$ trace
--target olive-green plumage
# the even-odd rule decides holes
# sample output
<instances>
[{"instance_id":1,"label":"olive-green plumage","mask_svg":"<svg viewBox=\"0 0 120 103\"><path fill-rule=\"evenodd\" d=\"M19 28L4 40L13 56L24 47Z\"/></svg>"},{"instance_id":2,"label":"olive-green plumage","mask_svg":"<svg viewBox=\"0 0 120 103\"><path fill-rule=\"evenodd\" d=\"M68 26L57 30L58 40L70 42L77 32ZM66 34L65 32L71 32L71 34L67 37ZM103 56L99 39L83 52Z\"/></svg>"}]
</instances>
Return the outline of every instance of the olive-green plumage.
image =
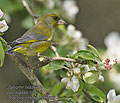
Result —
<instances>
[{"instance_id":1,"label":"olive-green plumage","mask_svg":"<svg viewBox=\"0 0 120 103\"><path fill-rule=\"evenodd\" d=\"M55 28L60 24L65 24L65 23L61 18L61 17L56 14L48 14L44 16L43 16L38 23L31 28L31 29L26 32L25 33L24 35L12 42L8 43L9 46L10 44L13 48L7 51L9 52L14 51L14 52L18 52L26 56L34 56L38 54L36 53L42 53L44 51L50 46L53 39L54 33Z\"/></svg>"}]
</instances>

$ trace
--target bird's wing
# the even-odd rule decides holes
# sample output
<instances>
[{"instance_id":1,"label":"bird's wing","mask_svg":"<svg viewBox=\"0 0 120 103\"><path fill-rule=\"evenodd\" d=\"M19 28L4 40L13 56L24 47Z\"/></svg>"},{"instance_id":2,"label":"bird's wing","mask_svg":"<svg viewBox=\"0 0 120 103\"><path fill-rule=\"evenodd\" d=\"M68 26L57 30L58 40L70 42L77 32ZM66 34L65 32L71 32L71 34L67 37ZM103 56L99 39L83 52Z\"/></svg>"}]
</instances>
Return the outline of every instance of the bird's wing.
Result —
<instances>
[{"instance_id":1,"label":"bird's wing","mask_svg":"<svg viewBox=\"0 0 120 103\"><path fill-rule=\"evenodd\" d=\"M48 36L43 35L36 33L29 33L31 34L26 34L22 36L16 40L14 41L18 44L25 43L37 41L43 41L47 40Z\"/></svg>"}]
</instances>

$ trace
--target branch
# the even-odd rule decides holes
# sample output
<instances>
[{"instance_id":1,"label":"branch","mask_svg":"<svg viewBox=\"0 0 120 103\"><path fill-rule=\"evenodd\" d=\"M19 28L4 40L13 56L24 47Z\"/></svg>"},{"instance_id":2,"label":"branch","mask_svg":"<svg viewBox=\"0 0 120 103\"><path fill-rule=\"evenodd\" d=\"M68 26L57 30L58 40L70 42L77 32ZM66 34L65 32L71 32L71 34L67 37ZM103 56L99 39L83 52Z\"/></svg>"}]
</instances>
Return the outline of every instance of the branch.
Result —
<instances>
[{"instance_id":1,"label":"branch","mask_svg":"<svg viewBox=\"0 0 120 103\"><path fill-rule=\"evenodd\" d=\"M54 61L65 61L77 63L82 64L86 64L88 62L86 60L82 61L70 58L60 57L55 57L51 58L44 56L44 60L43 60L39 62L31 68L33 69L31 70L35 70L34 71L41 67L42 67Z\"/></svg>"},{"instance_id":2,"label":"branch","mask_svg":"<svg viewBox=\"0 0 120 103\"><path fill-rule=\"evenodd\" d=\"M36 20L37 16L35 15L34 15L30 8L28 4L25 0L22 0L22 3L23 5L26 9L32 18L34 22L35 25L37 22L37 18Z\"/></svg>"},{"instance_id":3,"label":"branch","mask_svg":"<svg viewBox=\"0 0 120 103\"><path fill-rule=\"evenodd\" d=\"M13 55L9 55L12 60L17 64L19 68L24 74L28 79L34 87L38 87L36 89L37 92L41 94L42 98L44 99L49 103L57 103L57 98L50 95L49 94L45 89L41 83L35 75L33 71L32 69L31 71L31 68L27 66L27 64L15 53L11 54Z\"/></svg>"},{"instance_id":4,"label":"branch","mask_svg":"<svg viewBox=\"0 0 120 103\"><path fill-rule=\"evenodd\" d=\"M55 48L52 44L50 47L53 51L55 53L56 57L60 57L57 51L56 46Z\"/></svg>"}]
</instances>

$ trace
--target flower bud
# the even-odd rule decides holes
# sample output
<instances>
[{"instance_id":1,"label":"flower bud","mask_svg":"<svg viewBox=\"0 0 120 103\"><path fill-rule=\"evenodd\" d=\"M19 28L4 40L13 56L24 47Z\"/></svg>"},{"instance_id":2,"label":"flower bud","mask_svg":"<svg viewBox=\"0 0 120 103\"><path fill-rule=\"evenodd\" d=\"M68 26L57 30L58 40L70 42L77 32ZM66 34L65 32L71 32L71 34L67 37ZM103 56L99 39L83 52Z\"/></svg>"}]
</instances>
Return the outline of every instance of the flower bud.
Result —
<instances>
[{"instance_id":1,"label":"flower bud","mask_svg":"<svg viewBox=\"0 0 120 103\"><path fill-rule=\"evenodd\" d=\"M117 64L117 59L115 59L114 61L113 59L114 65Z\"/></svg>"},{"instance_id":2,"label":"flower bud","mask_svg":"<svg viewBox=\"0 0 120 103\"><path fill-rule=\"evenodd\" d=\"M105 61L107 65L109 64L110 60L109 58L106 58Z\"/></svg>"},{"instance_id":3,"label":"flower bud","mask_svg":"<svg viewBox=\"0 0 120 103\"><path fill-rule=\"evenodd\" d=\"M69 76L73 75L73 72L72 71L68 71L67 74L67 76Z\"/></svg>"},{"instance_id":4,"label":"flower bud","mask_svg":"<svg viewBox=\"0 0 120 103\"><path fill-rule=\"evenodd\" d=\"M112 65L107 65L104 67L108 70L112 69L111 66Z\"/></svg>"},{"instance_id":5,"label":"flower bud","mask_svg":"<svg viewBox=\"0 0 120 103\"><path fill-rule=\"evenodd\" d=\"M80 68L74 68L73 72L74 70L74 74L79 74L80 72Z\"/></svg>"}]
</instances>

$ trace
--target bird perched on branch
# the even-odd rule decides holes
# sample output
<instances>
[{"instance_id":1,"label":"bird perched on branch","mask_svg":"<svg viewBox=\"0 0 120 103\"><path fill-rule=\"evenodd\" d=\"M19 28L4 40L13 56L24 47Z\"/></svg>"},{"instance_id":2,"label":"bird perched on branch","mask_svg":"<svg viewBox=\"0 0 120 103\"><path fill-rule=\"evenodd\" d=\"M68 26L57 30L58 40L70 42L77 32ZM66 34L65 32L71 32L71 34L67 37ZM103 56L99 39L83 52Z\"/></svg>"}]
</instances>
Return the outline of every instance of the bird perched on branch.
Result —
<instances>
[{"instance_id":1,"label":"bird perched on branch","mask_svg":"<svg viewBox=\"0 0 120 103\"><path fill-rule=\"evenodd\" d=\"M38 54L39 52L39 54L46 50L51 44L54 36L54 31L57 26L62 24L66 24L66 22L62 19L61 18L59 15L55 14L48 14L44 16L43 16L38 23L31 28L31 29L24 33L24 35L17 39L13 41L7 44L12 46L12 48L6 52L8 53L17 52L22 54L27 58L29 56L34 56Z\"/></svg>"}]
</instances>

